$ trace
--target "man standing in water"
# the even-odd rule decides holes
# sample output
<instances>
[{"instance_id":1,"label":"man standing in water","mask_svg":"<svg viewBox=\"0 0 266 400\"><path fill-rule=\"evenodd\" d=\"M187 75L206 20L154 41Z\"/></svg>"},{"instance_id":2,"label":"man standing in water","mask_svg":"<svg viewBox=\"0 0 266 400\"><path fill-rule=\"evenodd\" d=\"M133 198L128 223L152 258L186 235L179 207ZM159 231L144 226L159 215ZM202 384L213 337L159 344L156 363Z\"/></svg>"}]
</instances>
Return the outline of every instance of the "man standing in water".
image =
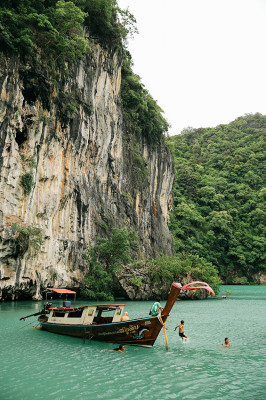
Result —
<instances>
[{"instance_id":1,"label":"man standing in water","mask_svg":"<svg viewBox=\"0 0 266 400\"><path fill-rule=\"evenodd\" d=\"M178 329L176 328L178 327L179 329L179 335L182 339L182 341L183 341L185 337L185 341L187 340L187 336L185 335L183 331L184 326L184 322L185 321L181 320L181 323L177 326L176 326L174 330Z\"/></svg>"},{"instance_id":2,"label":"man standing in water","mask_svg":"<svg viewBox=\"0 0 266 400\"><path fill-rule=\"evenodd\" d=\"M226 337L224 343L221 344L225 347L231 347L231 344L229 343L229 339L227 338Z\"/></svg>"}]
</instances>

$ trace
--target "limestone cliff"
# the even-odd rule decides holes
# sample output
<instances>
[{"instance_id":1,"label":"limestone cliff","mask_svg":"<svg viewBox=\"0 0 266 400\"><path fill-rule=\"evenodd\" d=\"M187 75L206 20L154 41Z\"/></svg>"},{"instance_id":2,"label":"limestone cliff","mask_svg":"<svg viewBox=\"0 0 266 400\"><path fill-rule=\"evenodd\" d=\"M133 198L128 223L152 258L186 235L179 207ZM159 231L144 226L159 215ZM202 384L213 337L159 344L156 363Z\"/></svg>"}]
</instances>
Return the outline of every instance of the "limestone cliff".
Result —
<instances>
[{"instance_id":1,"label":"limestone cliff","mask_svg":"<svg viewBox=\"0 0 266 400\"><path fill-rule=\"evenodd\" d=\"M135 230L140 236L144 254L154 257L161 252L172 255L172 239L167 226L169 209L171 208L174 173L171 155L163 143L154 146L148 145L144 139L135 138L133 143L124 132L120 95L121 73L121 58L118 53L110 54L97 45L91 54L74 69L71 78L63 79L58 83L60 90L55 86L49 98L49 108L36 94L36 86L31 91L30 80L25 80L26 68L23 73L19 59L1 57L0 63L0 271L0 298L14 299L24 297L40 299L42 291L46 286L78 287L88 269L81 256L88 245L94 243L96 236L106 236L106 226L113 225ZM43 231L44 243L35 257L28 243L22 247L18 240L18 234L13 227L14 222L19 226L39 226ZM146 176L140 177L132 156L132 146L136 147L146 163ZM44 90L40 87L41 95L45 96Z\"/></svg>"}]
</instances>

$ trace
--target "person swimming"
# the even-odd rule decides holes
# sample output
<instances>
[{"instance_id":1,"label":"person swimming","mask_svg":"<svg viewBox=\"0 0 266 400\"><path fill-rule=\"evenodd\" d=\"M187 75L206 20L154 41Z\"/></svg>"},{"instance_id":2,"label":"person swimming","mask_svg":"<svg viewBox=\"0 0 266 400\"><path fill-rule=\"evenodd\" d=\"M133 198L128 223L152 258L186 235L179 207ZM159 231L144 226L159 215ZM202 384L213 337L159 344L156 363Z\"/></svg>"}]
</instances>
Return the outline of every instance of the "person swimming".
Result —
<instances>
[{"instance_id":1,"label":"person swimming","mask_svg":"<svg viewBox=\"0 0 266 400\"><path fill-rule=\"evenodd\" d=\"M126 350L123 345L119 345L119 347L112 350L117 351L118 351L122 353L123 353L123 350Z\"/></svg>"},{"instance_id":2,"label":"person swimming","mask_svg":"<svg viewBox=\"0 0 266 400\"><path fill-rule=\"evenodd\" d=\"M223 341L222 346L227 347L231 347L231 345L229 341L229 338L225 338L224 343Z\"/></svg>"}]
</instances>

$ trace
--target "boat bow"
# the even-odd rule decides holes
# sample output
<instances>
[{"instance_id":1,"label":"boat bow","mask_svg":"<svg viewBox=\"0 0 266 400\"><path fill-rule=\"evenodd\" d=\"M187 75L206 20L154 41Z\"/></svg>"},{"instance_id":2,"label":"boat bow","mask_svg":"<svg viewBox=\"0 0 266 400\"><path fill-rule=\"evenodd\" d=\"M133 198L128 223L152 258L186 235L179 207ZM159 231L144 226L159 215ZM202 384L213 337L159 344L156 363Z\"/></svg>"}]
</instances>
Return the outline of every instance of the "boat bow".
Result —
<instances>
[{"instance_id":1,"label":"boat bow","mask_svg":"<svg viewBox=\"0 0 266 400\"><path fill-rule=\"evenodd\" d=\"M179 295L181 290L193 290L204 289L208 291L208 295L213 294L211 295L215 296L215 294L213 290L206 282L198 281L194 281L192 282L187 284L183 286L182 286L178 283L174 282L172 283L169 295L165 306L163 310L162 311L162 315L163 317L167 317L169 315L172 308L176 300Z\"/></svg>"}]
</instances>

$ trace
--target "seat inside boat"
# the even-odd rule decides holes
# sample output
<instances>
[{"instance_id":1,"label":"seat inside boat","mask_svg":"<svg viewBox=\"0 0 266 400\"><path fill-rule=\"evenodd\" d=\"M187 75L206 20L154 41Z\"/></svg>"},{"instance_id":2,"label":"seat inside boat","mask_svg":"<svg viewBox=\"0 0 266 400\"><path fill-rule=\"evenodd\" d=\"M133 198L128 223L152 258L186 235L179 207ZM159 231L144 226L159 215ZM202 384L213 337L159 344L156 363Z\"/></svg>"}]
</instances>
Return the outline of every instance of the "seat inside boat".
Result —
<instances>
[{"instance_id":1,"label":"seat inside boat","mask_svg":"<svg viewBox=\"0 0 266 400\"><path fill-rule=\"evenodd\" d=\"M107 324L115 322L119 322L123 312L124 306L125 305L100 305L96 307L96 311L93 319L92 324Z\"/></svg>"}]
</instances>

